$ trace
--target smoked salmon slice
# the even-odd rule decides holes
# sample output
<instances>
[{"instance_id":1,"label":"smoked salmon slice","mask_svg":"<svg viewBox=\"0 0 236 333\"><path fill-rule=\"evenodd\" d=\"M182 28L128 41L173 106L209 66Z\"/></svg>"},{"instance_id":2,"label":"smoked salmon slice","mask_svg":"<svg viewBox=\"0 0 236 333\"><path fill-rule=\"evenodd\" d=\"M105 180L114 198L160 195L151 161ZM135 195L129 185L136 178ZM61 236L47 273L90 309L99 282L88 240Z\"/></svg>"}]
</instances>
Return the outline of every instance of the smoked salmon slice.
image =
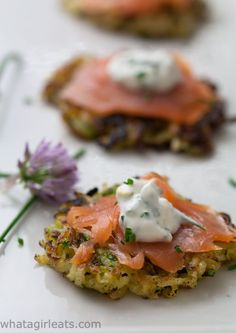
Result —
<instances>
[{"instance_id":1,"label":"smoked salmon slice","mask_svg":"<svg viewBox=\"0 0 236 333\"><path fill-rule=\"evenodd\" d=\"M91 258L94 252L94 247L93 243L88 241L81 244L79 248L77 250L73 258L72 257L72 262L77 265L79 265L87 263Z\"/></svg>"},{"instance_id":2,"label":"smoked salmon slice","mask_svg":"<svg viewBox=\"0 0 236 333\"><path fill-rule=\"evenodd\" d=\"M163 196L171 202L174 207L204 226L204 230L192 225L182 225L173 237L172 242L168 243L163 242L149 243L141 242L123 243L123 233L119 224L119 208L117 204L115 195L111 195L101 199L87 207L72 207L67 216L67 222L73 229L80 230L86 228L91 234L91 239L88 244L84 243L82 249L79 248L73 260L78 263L83 263L90 260L95 247L97 245L109 248L117 257L120 263L134 269L138 270L143 268L145 256L155 265L170 273L176 272L184 267L184 255L187 253L198 253L214 251L222 249L218 243L230 243L236 239L236 233L235 228L227 224L223 216L207 206L196 204L180 196L171 188L166 177L163 177L155 173L150 173L141 178L148 180L154 179L163 192ZM176 251L177 246L181 248L181 252Z\"/></svg>"},{"instance_id":3,"label":"smoked salmon slice","mask_svg":"<svg viewBox=\"0 0 236 333\"><path fill-rule=\"evenodd\" d=\"M80 8L85 11L90 13L99 14L109 13L112 14L118 14L122 16L137 15L143 15L151 13L154 11L157 12L163 8L163 6L167 6L179 9L186 8L191 4L191 0L144 0L146 1L140 0L97 0L80 0Z\"/></svg>"},{"instance_id":4,"label":"smoked salmon slice","mask_svg":"<svg viewBox=\"0 0 236 333\"><path fill-rule=\"evenodd\" d=\"M92 238L96 240L98 244L104 244L110 237L112 233L112 230L115 230L118 222L118 213L116 205L116 200L115 196L107 196L97 201L94 205L90 206L72 207L69 212L67 217L67 221L70 226L79 231L87 227L91 227Z\"/></svg>"},{"instance_id":5,"label":"smoked salmon slice","mask_svg":"<svg viewBox=\"0 0 236 333\"><path fill-rule=\"evenodd\" d=\"M108 73L107 68L108 59L97 59L87 63L80 67L74 74L72 78L61 91L60 98L63 101L84 109L98 117L104 117L116 114L121 114L130 117L139 117L153 119L163 119L174 124L191 125L197 123L207 113L211 111L211 106L217 99L214 91L205 83L195 78L189 67L183 59L177 55L176 61L181 70L183 75L182 82L178 84L175 88L166 93L158 93L148 94L144 91L131 91L114 82Z\"/></svg>"}]
</instances>

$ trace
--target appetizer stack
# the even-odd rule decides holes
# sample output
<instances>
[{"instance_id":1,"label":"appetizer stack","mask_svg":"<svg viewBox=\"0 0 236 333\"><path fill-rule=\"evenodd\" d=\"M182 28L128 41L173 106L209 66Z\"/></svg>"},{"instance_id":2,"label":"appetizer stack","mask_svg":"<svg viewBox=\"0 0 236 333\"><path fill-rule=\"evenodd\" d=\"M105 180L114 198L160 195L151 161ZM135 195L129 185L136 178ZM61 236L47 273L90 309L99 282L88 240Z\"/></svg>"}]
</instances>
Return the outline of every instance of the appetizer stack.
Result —
<instances>
[{"instance_id":1,"label":"appetizer stack","mask_svg":"<svg viewBox=\"0 0 236 333\"><path fill-rule=\"evenodd\" d=\"M166 178L154 173L150 173L141 178L130 178L121 185L105 189L99 192L95 189L85 195L78 192L76 199L63 205L55 216L55 222L45 230L45 238L40 244L45 250L45 255L36 255L36 260L41 264L48 265L62 273L79 287L93 289L108 295L114 299L121 298L129 291L140 296L148 298L169 297L175 296L179 288L194 288L203 276L213 276L220 268L222 264L231 260L236 260L236 230L227 214L219 213L208 207L194 203L176 193L170 186Z\"/></svg>"},{"instance_id":2,"label":"appetizer stack","mask_svg":"<svg viewBox=\"0 0 236 333\"><path fill-rule=\"evenodd\" d=\"M217 91L215 84L198 78L181 55L164 50L156 49L145 50L141 49L132 49L118 52L106 58L91 58L80 56L61 68L52 76L44 90L44 96L46 100L60 108L64 119L74 133L83 139L94 140L107 149L123 149L147 146L159 149L169 149L175 152L182 152L190 154L201 155L211 152L213 148L213 136L215 131L223 125L225 118L225 111L224 104Z\"/></svg>"}]
</instances>

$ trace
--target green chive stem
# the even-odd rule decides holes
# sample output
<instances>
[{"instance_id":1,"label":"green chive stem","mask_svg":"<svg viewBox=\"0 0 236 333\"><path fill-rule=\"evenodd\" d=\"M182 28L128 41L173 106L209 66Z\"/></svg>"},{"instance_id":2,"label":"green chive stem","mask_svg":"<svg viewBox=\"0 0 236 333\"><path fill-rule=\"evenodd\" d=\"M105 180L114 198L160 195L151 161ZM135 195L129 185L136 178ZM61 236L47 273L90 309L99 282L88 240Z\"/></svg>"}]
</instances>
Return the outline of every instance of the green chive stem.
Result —
<instances>
[{"instance_id":1,"label":"green chive stem","mask_svg":"<svg viewBox=\"0 0 236 333\"><path fill-rule=\"evenodd\" d=\"M11 176L11 174L2 172L0 172L0 178L7 178Z\"/></svg>"},{"instance_id":2,"label":"green chive stem","mask_svg":"<svg viewBox=\"0 0 236 333\"><path fill-rule=\"evenodd\" d=\"M3 232L0 236L0 243L5 242L5 238L12 229L18 222L28 210L29 208L33 206L33 205L37 200L38 199L34 196L30 198L22 208L20 211L9 225Z\"/></svg>"}]
</instances>

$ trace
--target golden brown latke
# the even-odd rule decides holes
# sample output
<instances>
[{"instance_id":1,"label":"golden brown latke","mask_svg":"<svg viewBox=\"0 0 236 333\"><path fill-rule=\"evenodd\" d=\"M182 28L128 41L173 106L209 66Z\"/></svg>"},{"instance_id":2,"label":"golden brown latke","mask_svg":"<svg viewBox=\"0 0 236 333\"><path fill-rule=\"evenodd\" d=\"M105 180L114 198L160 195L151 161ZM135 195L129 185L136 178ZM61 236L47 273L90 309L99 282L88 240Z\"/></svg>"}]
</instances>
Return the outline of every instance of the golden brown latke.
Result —
<instances>
[{"instance_id":1,"label":"golden brown latke","mask_svg":"<svg viewBox=\"0 0 236 333\"><path fill-rule=\"evenodd\" d=\"M96 189L89 192L89 195L77 194L77 199L62 206L55 216L55 222L45 230L45 235L44 240L39 243L45 249L45 254L34 256L38 263L42 265L48 265L57 271L61 273L78 287L92 289L107 295L113 299L118 299L122 297L129 291L139 296L146 298L157 298L161 296L170 298L176 295L177 291L181 288L195 288L199 280L204 277L213 277L223 264L229 261L236 260L236 243L224 244L219 245L224 249L205 253L189 253L184 256L185 265L184 269L175 273L169 273L152 264L147 259L142 270L134 270L126 266L119 263L115 255L111 253L108 249L97 246L92 258L89 263L78 266L71 263L71 259L74 255L76 250L82 242L87 241L87 236L76 231L69 226L66 222L65 217L70 207L75 206L87 205L93 198L97 198L114 193L116 187L106 189L99 194ZM230 222L228 215L222 214L229 224Z\"/></svg>"},{"instance_id":2,"label":"golden brown latke","mask_svg":"<svg viewBox=\"0 0 236 333\"><path fill-rule=\"evenodd\" d=\"M113 14L92 14L85 11L81 8L81 3L77 0L63 0L64 8L69 12L75 15L87 18L96 24L108 29L113 30L122 31L142 36L142 37L157 38L185 38L191 35L197 28L200 24L204 22L207 16L207 9L205 3L201 0L194 0L189 8L184 10L177 9L175 10L167 6L161 11L155 12L148 15L146 14L142 16L133 16L125 17Z\"/></svg>"},{"instance_id":3,"label":"golden brown latke","mask_svg":"<svg viewBox=\"0 0 236 333\"><path fill-rule=\"evenodd\" d=\"M96 141L105 148L109 150L120 150L134 148L151 147L156 149L167 150L195 155L203 155L212 152L213 146L214 133L225 123L225 107L224 103L220 98L209 106L210 110L200 121L195 124L190 126L174 124L162 119L150 119L138 117L129 117L122 115L115 115L103 117L99 117L86 110L60 99L60 94L65 85L69 82L74 73L85 63L92 59L88 57L77 57L54 73L45 86L43 94L45 100L50 103L57 106L62 112L62 116L72 132L79 137L86 140L92 140ZM217 91L216 87L212 84L208 83L212 90Z\"/></svg>"}]
</instances>

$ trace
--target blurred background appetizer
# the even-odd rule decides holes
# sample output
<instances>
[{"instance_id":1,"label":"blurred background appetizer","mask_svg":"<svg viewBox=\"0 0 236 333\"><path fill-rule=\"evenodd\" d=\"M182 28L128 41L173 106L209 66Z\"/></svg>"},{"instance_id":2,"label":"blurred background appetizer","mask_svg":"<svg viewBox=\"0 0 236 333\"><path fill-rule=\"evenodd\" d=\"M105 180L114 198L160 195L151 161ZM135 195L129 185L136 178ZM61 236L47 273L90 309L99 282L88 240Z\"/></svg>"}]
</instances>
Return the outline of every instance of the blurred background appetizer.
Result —
<instances>
[{"instance_id":1,"label":"blurred background appetizer","mask_svg":"<svg viewBox=\"0 0 236 333\"><path fill-rule=\"evenodd\" d=\"M236 230L227 214L217 212L207 206L196 204L176 193L169 184L167 178L154 173L150 173L141 178L129 178L123 184L104 189L99 192L96 188L85 194L78 193L76 200L64 204L56 215L55 222L45 230L45 239L39 243L45 250L45 254L34 257L40 264L47 265L62 273L79 287L93 289L108 295L114 299L122 298L128 291L146 298L171 297L175 296L179 288L194 288L202 277L207 276L213 277L223 264L236 259Z\"/></svg>"},{"instance_id":2,"label":"blurred background appetizer","mask_svg":"<svg viewBox=\"0 0 236 333\"><path fill-rule=\"evenodd\" d=\"M93 58L80 56L56 71L49 80L44 90L44 98L50 103L60 108L64 119L72 131L81 138L88 140L94 140L107 149L113 150L143 147L148 146L157 149L163 149L197 155L203 155L212 151L214 133L225 123L225 106L217 91L215 84L198 78L184 59L178 54L159 49L132 49L118 52L105 58Z\"/></svg>"},{"instance_id":3,"label":"blurred background appetizer","mask_svg":"<svg viewBox=\"0 0 236 333\"><path fill-rule=\"evenodd\" d=\"M85 17L96 23L109 29L124 31L140 35L146 37L172 37L179 38L186 37L192 34L196 29L205 19L207 15L207 10L204 1L200 0L108 0L63 0L64 6L66 10L73 14Z\"/></svg>"}]
</instances>

